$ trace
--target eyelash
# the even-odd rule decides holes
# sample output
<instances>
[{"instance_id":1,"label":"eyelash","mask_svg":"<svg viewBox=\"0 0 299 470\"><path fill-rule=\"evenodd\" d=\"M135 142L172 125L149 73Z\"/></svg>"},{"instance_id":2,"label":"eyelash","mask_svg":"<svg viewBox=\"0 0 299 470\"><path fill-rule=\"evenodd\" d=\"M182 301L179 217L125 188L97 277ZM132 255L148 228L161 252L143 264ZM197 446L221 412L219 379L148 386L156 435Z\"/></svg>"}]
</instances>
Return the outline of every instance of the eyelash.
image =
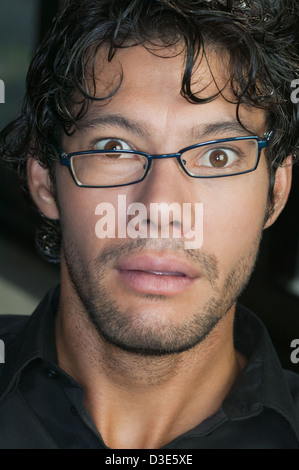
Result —
<instances>
[{"instance_id":1,"label":"eyelash","mask_svg":"<svg viewBox=\"0 0 299 470\"><path fill-rule=\"evenodd\" d=\"M96 144L102 141L118 141L127 145L128 147L128 149L137 150L137 148L129 142L127 140L117 137L103 137L94 139L93 140L91 144L92 148L95 148Z\"/></svg>"}]
</instances>

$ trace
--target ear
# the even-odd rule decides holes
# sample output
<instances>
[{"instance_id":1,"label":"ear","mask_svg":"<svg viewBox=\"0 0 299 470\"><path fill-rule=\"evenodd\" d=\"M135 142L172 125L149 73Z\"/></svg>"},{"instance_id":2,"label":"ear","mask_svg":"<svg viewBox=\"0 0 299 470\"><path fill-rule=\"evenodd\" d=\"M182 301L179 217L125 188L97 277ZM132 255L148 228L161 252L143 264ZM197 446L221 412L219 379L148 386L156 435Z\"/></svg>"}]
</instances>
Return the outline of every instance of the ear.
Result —
<instances>
[{"instance_id":1,"label":"ear","mask_svg":"<svg viewBox=\"0 0 299 470\"><path fill-rule=\"evenodd\" d=\"M37 206L40 210L47 218L52 219L59 219L59 213L55 199L52 191L50 178L48 169L43 168L37 160L31 157L27 161L27 174L28 184L31 196Z\"/></svg>"},{"instance_id":2,"label":"ear","mask_svg":"<svg viewBox=\"0 0 299 470\"><path fill-rule=\"evenodd\" d=\"M288 199L291 187L292 179L292 157L288 156L284 161L282 165L277 168L275 175L275 180L273 190L273 200L272 205L269 212L269 216L264 227L264 229L268 228L274 223L285 206Z\"/></svg>"}]
</instances>

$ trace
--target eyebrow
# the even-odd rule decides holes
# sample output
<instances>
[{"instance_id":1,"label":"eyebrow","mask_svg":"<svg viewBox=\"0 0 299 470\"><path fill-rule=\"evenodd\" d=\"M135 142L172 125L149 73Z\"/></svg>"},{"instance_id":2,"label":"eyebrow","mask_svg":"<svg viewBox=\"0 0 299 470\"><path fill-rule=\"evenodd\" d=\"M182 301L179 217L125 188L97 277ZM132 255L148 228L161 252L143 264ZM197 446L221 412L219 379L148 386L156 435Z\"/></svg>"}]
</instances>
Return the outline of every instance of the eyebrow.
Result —
<instances>
[{"instance_id":1,"label":"eyebrow","mask_svg":"<svg viewBox=\"0 0 299 470\"><path fill-rule=\"evenodd\" d=\"M142 137L148 136L150 132L153 132L152 127L136 121L124 116L116 114L102 114L94 117L90 117L86 116L79 125L78 128L79 132L87 129L96 128L103 128L110 126L125 130ZM242 125L236 120L231 119L222 121L204 124L196 125L186 131L187 138L201 140L215 135L224 134L234 136L237 134L240 135L240 131L244 135L256 135L247 129L254 127L251 123L243 121L244 129Z\"/></svg>"},{"instance_id":2,"label":"eyebrow","mask_svg":"<svg viewBox=\"0 0 299 470\"><path fill-rule=\"evenodd\" d=\"M194 137L198 135L199 130L201 138L203 138L221 133L222 134L240 134L240 131L244 135L253 135L248 129L250 127L249 123L243 122L244 127L237 121L231 120L226 121L222 121L208 124L201 126L195 127L191 129L191 133Z\"/></svg>"},{"instance_id":3,"label":"eyebrow","mask_svg":"<svg viewBox=\"0 0 299 470\"><path fill-rule=\"evenodd\" d=\"M145 137L148 133L143 125L123 116L115 114L105 114L90 118L86 116L80 125L79 123L78 130L81 131L93 128L99 128L109 126L111 126L129 131L140 136Z\"/></svg>"}]
</instances>

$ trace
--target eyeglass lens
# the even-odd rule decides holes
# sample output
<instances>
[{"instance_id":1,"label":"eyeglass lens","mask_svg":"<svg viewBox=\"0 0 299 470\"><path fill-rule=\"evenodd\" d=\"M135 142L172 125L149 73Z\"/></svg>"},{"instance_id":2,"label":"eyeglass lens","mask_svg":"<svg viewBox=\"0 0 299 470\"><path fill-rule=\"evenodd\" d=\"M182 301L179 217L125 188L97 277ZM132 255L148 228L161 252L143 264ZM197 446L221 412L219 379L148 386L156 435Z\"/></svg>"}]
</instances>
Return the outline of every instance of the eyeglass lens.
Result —
<instances>
[{"instance_id":1,"label":"eyeglass lens","mask_svg":"<svg viewBox=\"0 0 299 470\"><path fill-rule=\"evenodd\" d=\"M245 139L243 140L232 140L201 145L185 151L181 154L181 164L191 176L200 177L213 177L237 174L252 170L256 165L258 154L258 143L256 139ZM95 153L75 155L71 156L71 165L74 176L77 182L82 185L91 186L108 186L128 184L141 180L148 169L149 162L148 158L144 155L138 153L112 152L106 152L104 153Z\"/></svg>"}]
</instances>

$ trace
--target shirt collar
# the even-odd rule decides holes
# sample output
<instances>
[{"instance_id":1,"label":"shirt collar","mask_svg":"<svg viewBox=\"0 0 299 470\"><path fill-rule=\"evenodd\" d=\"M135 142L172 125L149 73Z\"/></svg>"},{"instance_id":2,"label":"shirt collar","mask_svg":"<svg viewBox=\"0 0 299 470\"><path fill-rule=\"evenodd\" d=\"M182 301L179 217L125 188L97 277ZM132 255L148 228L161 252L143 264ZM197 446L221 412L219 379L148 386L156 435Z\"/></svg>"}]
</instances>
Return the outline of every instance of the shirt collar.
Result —
<instances>
[{"instance_id":1,"label":"shirt collar","mask_svg":"<svg viewBox=\"0 0 299 470\"><path fill-rule=\"evenodd\" d=\"M20 332L12 339L5 343L5 357L6 361L0 370L0 400L17 385L22 370L31 362L36 359L43 359L52 364L57 364L57 360L54 323L55 315L57 311L60 293L60 286L49 291L26 322Z\"/></svg>"},{"instance_id":2,"label":"shirt collar","mask_svg":"<svg viewBox=\"0 0 299 470\"><path fill-rule=\"evenodd\" d=\"M285 417L298 435L296 412L283 370L266 329L260 320L250 310L237 305L234 327L234 336L235 346L238 351L248 358L248 363L238 378L222 405L222 409L228 418L237 420L250 417L259 414L264 407L271 408ZM41 302L12 342L8 346L6 353L7 361L3 368L0 384L0 400L17 386L20 374L30 362L36 359L42 359L53 367L58 368L55 341L54 319L58 308L60 289L60 285L48 293Z\"/></svg>"},{"instance_id":3,"label":"shirt collar","mask_svg":"<svg viewBox=\"0 0 299 470\"><path fill-rule=\"evenodd\" d=\"M239 376L227 397L223 403L223 408L226 414L232 419L238 419L247 418L259 414L264 407L274 410L283 416L289 422L299 439L298 423L299 419L286 378L285 374L271 340L267 331L260 319L249 310L242 306L238 306L236 312L234 330L235 345L236 349L248 358L248 363L246 367Z\"/></svg>"}]
</instances>

